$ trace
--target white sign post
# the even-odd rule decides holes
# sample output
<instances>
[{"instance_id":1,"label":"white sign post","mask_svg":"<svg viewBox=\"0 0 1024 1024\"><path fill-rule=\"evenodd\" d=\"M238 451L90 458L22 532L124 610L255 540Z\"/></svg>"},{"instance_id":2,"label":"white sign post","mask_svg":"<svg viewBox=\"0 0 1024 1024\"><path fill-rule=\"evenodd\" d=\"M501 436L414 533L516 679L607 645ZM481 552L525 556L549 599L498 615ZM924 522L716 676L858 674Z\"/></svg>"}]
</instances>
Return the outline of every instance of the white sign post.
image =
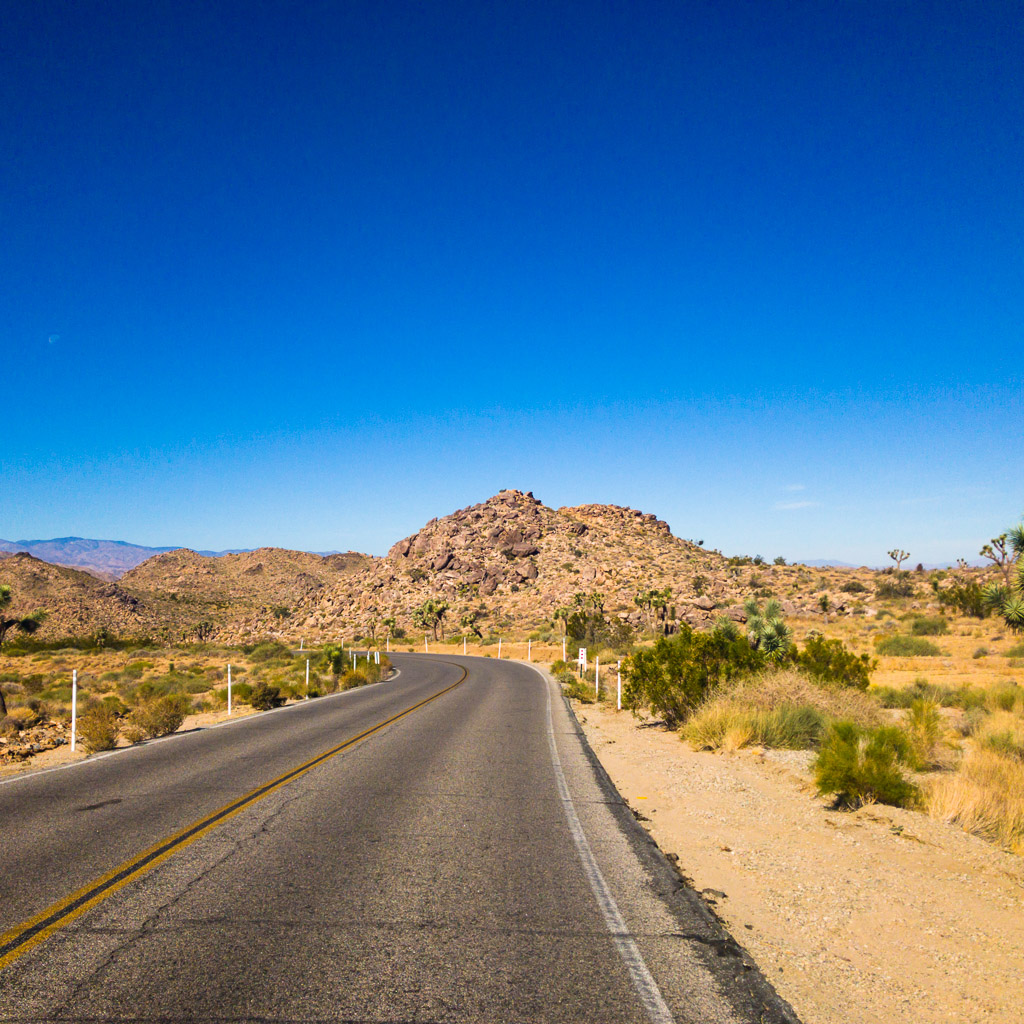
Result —
<instances>
[{"instance_id":1,"label":"white sign post","mask_svg":"<svg viewBox=\"0 0 1024 1024\"><path fill-rule=\"evenodd\" d=\"M231 665L228 663L227 670L227 714L230 716L232 712L232 690Z\"/></svg>"},{"instance_id":2,"label":"white sign post","mask_svg":"<svg viewBox=\"0 0 1024 1024\"><path fill-rule=\"evenodd\" d=\"M309 698L309 683L310 663L309 659L306 659L306 667L305 680L306 688L305 699L308 700Z\"/></svg>"},{"instance_id":3,"label":"white sign post","mask_svg":"<svg viewBox=\"0 0 1024 1024\"><path fill-rule=\"evenodd\" d=\"M595 698L599 700L599 695L600 691L599 684L600 660L598 655L595 660Z\"/></svg>"},{"instance_id":4,"label":"white sign post","mask_svg":"<svg viewBox=\"0 0 1024 1024\"><path fill-rule=\"evenodd\" d=\"M582 678L586 670L587 662L587 652L586 648L579 648L578 660L580 677Z\"/></svg>"},{"instance_id":5,"label":"white sign post","mask_svg":"<svg viewBox=\"0 0 1024 1024\"><path fill-rule=\"evenodd\" d=\"M304 639L300 638L300 651L303 651Z\"/></svg>"},{"instance_id":6,"label":"white sign post","mask_svg":"<svg viewBox=\"0 0 1024 1024\"><path fill-rule=\"evenodd\" d=\"M76 749L77 727L77 669L73 670L72 693L71 732L70 748L73 753Z\"/></svg>"},{"instance_id":7,"label":"white sign post","mask_svg":"<svg viewBox=\"0 0 1024 1024\"><path fill-rule=\"evenodd\" d=\"M465 635L464 634L463 645L463 652L464 656L466 655L467 651L467 640Z\"/></svg>"},{"instance_id":8,"label":"white sign post","mask_svg":"<svg viewBox=\"0 0 1024 1024\"><path fill-rule=\"evenodd\" d=\"M502 640L499 636L498 649L498 658L500 661L501 657L501 652Z\"/></svg>"},{"instance_id":9,"label":"white sign post","mask_svg":"<svg viewBox=\"0 0 1024 1024\"><path fill-rule=\"evenodd\" d=\"M617 664L617 709L622 710L622 692L621 669L621 660Z\"/></svg>"},{"instance_id":10,"label":"white sign post","mask_svg":"<svg viewBox=\"0 0 1024 1024\"><path fill-rule=\"evenodd\" d=\"M386 639L386 652L390 652L390 636L388 635Z\"/></svg>"}]
</instances>

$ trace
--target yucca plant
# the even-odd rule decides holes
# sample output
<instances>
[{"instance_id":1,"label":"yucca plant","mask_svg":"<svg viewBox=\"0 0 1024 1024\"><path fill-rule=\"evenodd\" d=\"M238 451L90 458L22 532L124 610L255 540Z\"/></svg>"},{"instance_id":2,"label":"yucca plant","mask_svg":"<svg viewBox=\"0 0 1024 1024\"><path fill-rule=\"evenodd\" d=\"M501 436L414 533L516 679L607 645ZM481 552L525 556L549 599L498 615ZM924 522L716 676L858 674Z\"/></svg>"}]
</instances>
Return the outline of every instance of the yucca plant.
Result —
<instances>
[{"instance_id":1,"label":"yucca plant","mask_svg":"<svg viewBox=\"0 0 1024 1024\"><path fill-rule=\"evenodd\" d=\"M781 661L792 647L792 632L782 619L782 607L776 599L770 599L762 609L754 598L746 600L744 607L747 615L747 635L752 647L761 652L769 661Z\"/></svg>"},{"instance_id":2,"label":"yucca plant","mask_svg":"<svg viewBox=\"0 0 1024 1024\"><path fill-rule=\"evenodd\" d=\"M983 597L987 605L1001 615L1008 627L1015 632L1024 632L1024 521L1007 532L1006 537L1016 560L1015 568L1008 585L998 584L989 584L983 590Z\"/></svg>"}]
</instances>

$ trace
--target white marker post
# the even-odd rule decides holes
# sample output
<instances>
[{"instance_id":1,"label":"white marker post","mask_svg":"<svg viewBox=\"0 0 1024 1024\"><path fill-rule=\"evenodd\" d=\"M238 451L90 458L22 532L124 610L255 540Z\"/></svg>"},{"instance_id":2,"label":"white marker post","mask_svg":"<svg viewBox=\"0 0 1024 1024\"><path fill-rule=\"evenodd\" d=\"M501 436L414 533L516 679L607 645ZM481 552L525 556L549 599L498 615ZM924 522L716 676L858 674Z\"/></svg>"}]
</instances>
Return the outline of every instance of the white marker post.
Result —
<instances>
[{"instance_id":1,"label":"white marker post","mask_svg":"<svg viewBox=\"0 0 1024 1024\"><path fill-rule=\"evenodd\" d=\"M389 652L390 650L390 638L389 634L386 640L386 651Z\"/></svg>"},{"instance_id":2,"label":"white marker post","mask_svg":"<svg viewBox=\"0 0 1024 1024\"><path fill-rule=\"evenodd\" d=\"M464 656L466 655L467 651L467 646L466 648L467 641L465 636L464 635L463 646L463 652Z\"/></svg>"},{"instance_id":3,"label":"white marker post","mask_svg":"<svg viewBox=\"0 0 1024 1024\"><path fill-rule=\"evenodd\" d=\"M70 748L73 753L76 748L77 724L77 669L73 670L72 693L71 732Z\"/></svg>"},{"instance_id":4,"label":"white marker post","mask_svg":"<svg viewBox=\"0 0 1024 1024\"><path fill-rule=\"evenodd\" d=\"M300 637L300 651L304 650L303 649L304 639Z\"/></svg>"},{"instance_id":5,"label":"white marker post","mask_svg":"<svg viewBox=\"0 0 1024 1024\"><path fill-rule=\"evenodd\" d=\"M356 655L354 649L351 653L352 670L354 670L356 665Z\"/></svg>"},{"instance_id":6,"label":"white marker post","mask_svg":"<svg viewBox=\"0 0 1024 1024\"><path fill-rule=\"evenodd\" d=\"M600 662L599 656L597 656L595 662L595 698L599 700L599 684Z\"/></svg>"},{"instance_id":7,"label":"white marker post","mask_svg":"<svg viewBox=\"0 0 1024 1024\"><path fill-rule=\"evenodd\" d=\"M231 666L229 663L227 669L227 714L230 716L232 712L232 689Z\"/></svg>"},{"instance_id":8,"label":"white marker post","mask_svg":"<svg viewBox=\"0 0 1024 1024\"><path fill-rule=\"evenodd\" d=\"M621 660L617 664L617 709L622 710L622 692L621 669Z\"/></svg>"},{"instance_id":9,"label":"white marker post","mask_svg":"<svg viewBox=\"0 0 1024 1024\"><path fill-rule=\"evenodd\" d=\"M528 662L532 660L532 639L528 639Z\"/></svg>"},{"instance_id":10,"label":"white marker post","mask_svg":"<svg viewBox=\"0 0 1024 1024\"><path fill-rule=\"evenodd\" d=\"M375 664L379 666L380 664L380 654L379 650L375 652Z\"/></svg>"},{"instance_id":11,"label":"white marker post","mask_svg":"<svg viewBox=\"0 0 1024 1024\"><path fill-rule=\"evenodd\" d=\"M501 657L501 652L502 640L499 636L498 651L498 658L500 661Z\"/></svg>"},{"instance_id":12,"label":"white marker post","mask_svg":"<svg viewBox=\"0 0 1024 1024\"><path fill-rule=\"evenodd\" d=\"M309 698L309 683L310 663L309 659L306 659L306 675L305 680L306 688L305 699L308 700Z\"/></svg>"}]
</instances>

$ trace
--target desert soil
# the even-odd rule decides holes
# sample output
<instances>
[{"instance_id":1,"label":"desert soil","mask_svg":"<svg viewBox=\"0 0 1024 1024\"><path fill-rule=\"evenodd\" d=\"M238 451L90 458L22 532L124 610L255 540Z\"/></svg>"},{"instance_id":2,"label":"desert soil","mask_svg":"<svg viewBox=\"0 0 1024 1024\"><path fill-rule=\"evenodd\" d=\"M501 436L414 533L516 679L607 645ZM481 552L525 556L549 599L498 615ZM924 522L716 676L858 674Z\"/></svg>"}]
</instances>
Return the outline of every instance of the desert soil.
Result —
<instances>
[{"instance_id":1,"label":"desert soil","mask_svg":"<svg viewBox=\"0 0 1024 1024\"><path fill-rule=\"evenodd\" d=\"M951 1021L1002 1024L1024 1021L1024 861L958 829L919 813L877 805L850 812L835 811L813 791L807 752L745 750L727 753L695 752L658 722L640 722L627 712L573 703L589 742L621 794L665 853L678 857L677 868L692 883L807 1024L928 1024Z\"/></svg>"}]
</instances>

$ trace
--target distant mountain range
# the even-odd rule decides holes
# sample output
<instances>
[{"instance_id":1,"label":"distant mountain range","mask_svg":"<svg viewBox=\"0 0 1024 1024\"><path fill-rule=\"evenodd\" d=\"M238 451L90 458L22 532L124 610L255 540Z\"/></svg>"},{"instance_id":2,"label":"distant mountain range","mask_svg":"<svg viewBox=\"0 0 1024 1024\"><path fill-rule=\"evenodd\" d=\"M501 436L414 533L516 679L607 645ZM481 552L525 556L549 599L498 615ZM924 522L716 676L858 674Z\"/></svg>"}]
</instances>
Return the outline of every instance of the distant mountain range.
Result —
<instances>
[{"instance_id":1,"label":"distant mountain range","mask_svg":"<svg viewBox=\"0 0 1024 1024\"><path fill-rule=\"evenodd\" d=\"M152 547L114 540L101 540L76 537L66 537L46 540L24 540L12 541L0 540L0 552L18 553L25 552L52 564L81 569L107 581L117 580L125 573L155 555L179 549L183 546ZM248 552L254 549L230 549L222 551L196 551L199 555L214 557ZM332 551L316 553L325 555L338 553Z\"/></svg>"}]
</instances>

